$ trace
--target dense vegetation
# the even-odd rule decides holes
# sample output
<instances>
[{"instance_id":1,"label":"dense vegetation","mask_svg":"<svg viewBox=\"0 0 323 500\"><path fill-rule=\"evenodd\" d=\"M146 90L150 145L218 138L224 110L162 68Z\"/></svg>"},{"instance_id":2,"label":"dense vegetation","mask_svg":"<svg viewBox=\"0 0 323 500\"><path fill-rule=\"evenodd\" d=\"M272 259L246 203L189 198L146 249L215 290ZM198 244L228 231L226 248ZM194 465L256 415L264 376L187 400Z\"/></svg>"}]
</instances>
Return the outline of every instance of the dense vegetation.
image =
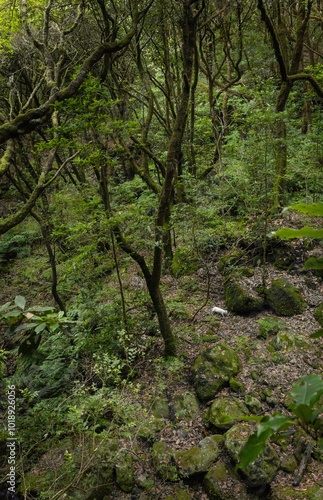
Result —
<instances>
[{"instance_id":1,"label":"dense vegetation","mask_svg":"<svg viewBox=\"0 0 323 500\"><path fill-rule=\"evenodd\" d=\"M260 270L263 290L268 284L268 261L275 255L284 270L292 269L299 248L269 236L280 228L282 209L295 203L314 204L320 216L323 199L323 61L323 5L320 0L293 1L137 0L31 1L0 0L0 214L0 253L1 323L0 376L5 400L8 386L15 386L19 452L17 456L17 495L23 498L131 498L118 490L89 493L97 478L88 473L91 460L104 478L103 464L93 458L101 440L119 448L130 439L138 421L149 417L139 412L139 380L152 364L157 383L150 394L160 394L178 375L188 354L185 350L195 338L193 323L212 299L211 272L218 265L224 279L224 288L229 295L228 277L237 265L246 276L252 267ZM296 230L305 224L311 230L294 234L308 251L311 238L322 239L321 218L313 219L309 209L303 219L296 219ZM323 389L316 377L315 398L309 400L314 421L320 420L311 406L317 403ZM42 470L41 459L54 451L47 469L59 467L59 475ZM2 464L1 491L6 491L7 458ZM323 259L317 254L313 266L319 280ZM269 301L269 294L257 298L258 311ZM3 431L0 445L6 455L7 430ZM105 469L115 468L115 463L105 454ZM317 332L315 343L320 347L321 337ZM161 491L153 498L166 498Z\"/></svg>"}]
</instances>

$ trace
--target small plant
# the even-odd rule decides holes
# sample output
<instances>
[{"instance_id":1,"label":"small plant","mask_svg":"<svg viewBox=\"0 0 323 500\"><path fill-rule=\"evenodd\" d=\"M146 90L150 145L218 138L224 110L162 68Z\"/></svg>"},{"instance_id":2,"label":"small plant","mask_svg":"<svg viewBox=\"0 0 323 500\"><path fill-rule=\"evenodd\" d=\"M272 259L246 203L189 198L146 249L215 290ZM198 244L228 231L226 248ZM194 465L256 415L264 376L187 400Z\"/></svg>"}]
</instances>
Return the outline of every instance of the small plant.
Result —
<instances>
[{"instance_id":1,"label":"small plant","mask_svg":"<svg viewBox=\"0 0 323 500\"><path fill-rule=\"evenodd\" d=\"M0 319L5 320L9 327L9 333L13 335L13 340L19 344L18 350L18 354L29 355L34 353L37 349L41 341L43 332L53 332L63 325L74 322L66 318L63 311L55 312L54 307L46 306L34 306L26 309L26 300L23 296L17 295L14 301L8 302L0 307Z\"/></svg>"},{"instance_id":2,"label":"small plant","mask_svg":"<svg viewBox=\"0 0 323 500\"><path fill-rule=\"evenodd\" d=\"M245 417L244 420L254 420L259 422L257 431L249 437L240 454L240 461L238 468L245 468L258 457L259 454L265 449L267 440L272 436L287 430L296 425L300 425L306 432L310 438L315 439L319 451L323 453L323 418L319 416L323 413L323 407L316 407L323 393L323 379L314 373L301 378L295 382L290 393L293 401L288 407L292 414L291 416L286 416L278 413L270 416L258 417Z\"/></svg>"}]
</instances>

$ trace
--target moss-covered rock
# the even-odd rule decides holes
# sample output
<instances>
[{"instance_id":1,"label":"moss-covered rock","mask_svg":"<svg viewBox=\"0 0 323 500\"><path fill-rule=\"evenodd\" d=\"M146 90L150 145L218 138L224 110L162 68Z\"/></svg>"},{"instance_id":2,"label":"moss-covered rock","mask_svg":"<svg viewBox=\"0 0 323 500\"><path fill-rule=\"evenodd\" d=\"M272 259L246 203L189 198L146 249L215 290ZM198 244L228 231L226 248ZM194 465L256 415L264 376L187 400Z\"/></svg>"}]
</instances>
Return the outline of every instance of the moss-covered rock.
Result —
<instances>
[{"instance_id":1,"label":"moss-covered rock","mask_svg":"<svg viewBox=\"0 0 323 500\"><path fill-rule=\"evenodd\" d=\"M151 410L155 418L162 418L169 419L170 417L170 413L169 404L168 400L166 396L157 396L152 405L152 410Z\"/></svg>"},{"instance_id":2,"label":"moss-covered rock","mask_svg":"<svg viewBox=\"0 0 323 500\"><path fill-rule=\"evenodd\" d=\"M116 482L120 489L126 492L131 492L134 486L134 477L132 465L132 456L129 451L124 450L119 453L115 464Z\"/></svg>"},{"instance_id":3,"label":"moss-covered rock","mask_svg":"<svg viewBox=\"0 0 323 500\"><path fill-rule=\"evenodd\" d=\"M302 335L289 331L284 331L286 332L281 332L276 335L274 339L270 342L269 346L269 350L273 351L290 351L295 348L304 350L309 351L314 348Z\"/></svg>"},{"instance_id":4,"label":"moss-covered rock","mask_svg":"<svg viewBox=\"0 0 323 500\"><path fill-rule=\"evenodd\" d=\"M260 412L262 408L262 403L255 397L251 395L246 395L245 398L245 403L248 408L252 413L256 414Z\"/></svg>"},{"instance_id":5,"label":"moss-covered rock","mask_svg":"<svg viewBox=\"0 0 323 500\"><path fill-rule=\"evenodd\" d=\"M314 313L314 317L319 324L319 325L323 327L323 303L320 304L320 305L315 308Z\"/></svg>"},{"instance_id":6,"label":"moss-covered rock","mask_svg":"<svg viewBox=\"0 0 323 500\"><path fill-rule=\"evenodd\" d=\"M323 485L318 485L314 486L304 489L300 490L292 487L293 486L287 486L277 485L272 487L271 498L273 500L323 500Z\"/></svg>"},{"instance_id":7,"label":"moss-covered rock","mask_svg":"<svg viewBox=\"0 0 323 500\"><path fill-rule=\"evenodd\" d=\"M145 441L154 441L157 434L161 431L165 424L165 420L162 418L158 418L151 416L143 419L138 425L136 429L136 433L137 437Z\"/></svg>"},{"instance_id":8,"label":"moss-covered rock","mask_svg":"<svg viewBox=\"0 0 323 500\"><path fill-rule=\"evenodd\" d=\"M192 383L197 393L198 398L202 401L207 401L213 398L218 391L226 384L228 384L230 379L239 373L242 365L239 357L233 349L221 342L215 346L206 350L197 357L193 365L192 371L191 373Z\"/></svg>"},{"instance_id":9,"label":"moss-covered rock","mask_svg":"<svg viewBox=\"0 0 323 500\"><path fill-rule=\"evenodd\" d=\"M270 483L274 478L280 466L280 462L277 454L273 447L268 443L265 450L258 456L256 460L247 466L242 472L245 477L248 484L253 487L259 487ZM246 423L239 423L230 428L225 434L225 447L234 462L237 464L240 459L240 453L250 434L250 426Z\"/></svg>"},{"instance_id":10,"label":"moss-covered rock","mask_svg":"<svg viewBox=\"0 0 323 500\"><path fill-rule=\"evenodd\" d=\"M158 474L162 479L170 481L178 481L179 479L177 470L174 459L174 451L165 443L161 441L154 443L152 450L152 458L155 469Z\"/></svg>"},{"instance_id":11,"label":"moss-covered rock","mask_svg":"<svg viewBox=\"0 0 323 500\"><path fill-rule=\"evenodd\" d=\"M235 249L227 252L220 258L218 265L218 270L223 274L231 274L233 270L235 270L237 265L240 263L244 253L242 250Z\"/></svg>"},{"instance_id":12,"label":"moss-covered rock","mask_svg":"<svg viewBox=\"0 0 323 500\"><path fill-rule=\"evenodd\" d=\"M197 415L199 411L199 402L195 394L189 391L176 395L172 400L170 405L171 409L171 412L175 418L185 420L193 420Z\"/></svg>"},{"instance_id":13,"label":"moss-covered rock","mask_svg":"<svg viewBox=\"0 0 323 500\"><path fill-rule=\"evenodd\" d=\"M218 461L215 465L213 465L203 479L203 486L210 500L249 500L250 498L247 492L246 486L241 482L232 467L222 461Z\"/></svg>"},{"instance_id":14,"label":"moss-covered rock","mask_svg":"<svg viewBox=\"0 0 323 500\"><path fill-rule=\"evenodd\" d=\"M188 492L186 488L182 486L175 485L172 494L165 497L164 496L164 500L191 500L196 497L194 496Z\"/></svg>"},{"instance_id":15,"label":"moss-covered rock","mask_svg":"<svg viewBox=\"0 0 323 500\"><path fill-rule=\"evenodd\" d=\"M271 287L266 290L266 299L271 308L279 315L286 316L291 316L295 315L300 314L304 311L306 307L306 303L299 290L293 285L285 279L281 278L272 282Z\"/></svg>"},{"instance_id":16,"label":"moss-covered rock","mask_svg":"<svg viewBox=\"0 0 323 500\"><path fill-rule=\"evenodd\" d=\"M231 275L231 277L227 279L224 286L225 294L225 302L227 307L229 311L234 312L240 314L248 314L255 311L259 311L263 308L264 301L263 297L260 296L253 292L249 290L239 281Z\"/></svg>"},{"instance_id":17,"label":"moss-covered rock","mask_svg":"<svg viewBox=\"0 0 323 500\"><path fill-rule=\"evenodd\" d=\"M195 252L190 249L182 247L178 247L175 252L173 257L172 264L172 272L176 277L190 275L196 272L198 268L199 260L198 256Z\"/></svg>"},{"instance_id":18,"label":"moss-covered rock","mask_svg":"<svg viewBox=\"0 0 323 500\"><path fill-rule=\"evenodd\" d=\"M259 328L259 332L257 336L261 338L267 339L270 335L274 335L282 331L288 330L287 329L287 327L284 321L279 318L271 317L266 317L259 320L258 319Z\"/></svg>"},{"instance_id":19,"label":"moss-covered rock","mask_svg":"<svg viewBox=\"0 0 323 500\"><path fill-rule=\"evenodd\" d=\"M205 438L197 445L187 450L179 450L174 452L174 457L179 473L181 477L188 477L202 472L206 472L212 464L221 453L221 445L223 442L223 437L220 435L215 435L213 436L209 436Z\"/></svg>"},{"instance_id":20,"label":"moss-covered rock","mask_svg":"<svg viewBox=\"0 0 323 500\"><path fill-rule=\"evenodd\" d=\"M221 430L227 430L235 424L239 417L248 415L249 413L248 409L245 404L238 399L234 398L226 397L218 398L211 406L208 413L208 418L209 422L217 428Z\"/></svg>"}]
</instances>

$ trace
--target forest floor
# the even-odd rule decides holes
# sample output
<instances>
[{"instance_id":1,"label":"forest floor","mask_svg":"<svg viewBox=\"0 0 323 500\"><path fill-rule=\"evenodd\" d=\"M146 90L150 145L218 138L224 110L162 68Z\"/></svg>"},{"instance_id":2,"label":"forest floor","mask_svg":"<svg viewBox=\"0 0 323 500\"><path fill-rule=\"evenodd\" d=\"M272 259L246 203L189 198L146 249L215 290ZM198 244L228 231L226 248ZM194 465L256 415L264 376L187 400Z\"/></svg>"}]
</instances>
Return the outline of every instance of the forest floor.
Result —
<instances>
[{"instance_id":1,"label":"forest floor","mask_svg":"<svg viewBox=\"0 0 323 500\"><path fill-rule=\"evenodd\" d=\"M296 379L314 372L323 374L323 361L322 357L323 339L311 339L310 335L320 328L313 315L314 310L323 300L323 280L310 272L302 272L303 261L300 257L291 271L279 271L270 264L255 268L253 276L242 279L253 290L263 284L265 270L265 280L268 285L272 280L283 277L300 289L308 307L303 313L292 317L281 317L289 330L305 341L306 348L301 344L292 348L273 351L270 347L274 337L259 338L259 319L275 315L270 309L244 316L230 313L222 317L212 314L212 307L217 306L225 309L223 276L218 269L218 259L209 262L194 274L177 278L168 275L164 276L162 285L167 303L171 304L180 301L182 307L171 315L172 325L178 339L179 362L170 369L170 365L160 363L163 351L162 341L158 337L144 358L139 361L136 367L136 393L123 389L123 397L129 402L147 409L149 413L156 398L162 393L171 398L193 388L190 384L190 372L195 359L203 351L221 340L237 352L242 362L242 370L236 379L244 385L245 392L234 396L244 401L245 395L252 395L262 401L261 415L279 412L286 414L285 399ZM124 438L123 448L136 451L135 476L143 481L148 478L153 478L154 486L147 494L139 487L129 494L116 490L114 498L122 500L137 499L144 500L173 498L175 485L157 478L150 457L151 443L142 441L134 434L130 439ZM214 433L203 421L203 415L212 403L201 404L199 415L192 421L169 421L158 434L158 440L163 441L173 449L187 449L197 444L205 437ZM323 463L311 458L299 486L295 490L303 491L313 485L323 484ZM208 498L202 487L201 477L185 480L183 486L195 500L203 500ZM141 289L146 286L134 265L128 267L125 286ZM279 471L271 486L283 485L291 486L295 474ZM5 300L15 291L9 283L4 292ZM224 387L216 397L232 394L230 388ZM258 498L271 498L269 493Z\"/></svg>"},{"instance_id":2,"label":"forest floor","mask_svg":"<svg viewBox=\"0 0 323 500\"><path fill-rule=\"evenodd\" d=\"M190 319L172 318L172 323L178 336L180 357L184 362L180 370L180 375L165 371L167 395L171 397L193 389L190 385L190 371L196 357L207 348L221 341L230 346L239 354L243 367L237 378L244 386L245 393L239 395L243 402L246 394L259 398L262 402L261 415L271 415L275 412L288 414L284 402L295 381L301 377L314 372L319 374L323 374L323 360L322 355L323 339L311 339L310 335L320 328L313 315L314 310L323 300L323 280L310 273L302 272L303 261L301 257L290 272L278 271L270 263L265 266L266 280L267 285L277 278L285 278L300 290L307 303L307 309L301 314L290 317L281 317L289 331L294 333L299 339L301 345L304 338L307 348L295 346L291 348L273 353L269 346L273 341L273 337L259 339L259 323L260 318L276 316L270 309L248 315L229 314L219 318L219 323L215 322L211 311L214 306L226 309L224 298L223 277L218 270L216 262L198 270L196 274L177 279L169 276L164 277L163 285L167 293L166 298L169 303L179 295L179 290L187 289L186 297L182 295ZM213 401L201 406L199 416L189 423L182 421L165 426L158 437L173 449L187 449L199 443L205 436L215 432L206 428L202 418L204 414ZM135 380L140 388L139 399L144 407L150 408L153 396L159 394L161 373L157 372L151 360L160 356L162 349L161 341L138 367L139 378ZM321 461L310 460L299 486L292 488L301 492L312 486L323 484L323 465ZM208 498L201 485L201 479L186 481L192 498L203 500ZM172 486L156 479L153 499L161 499L172 496ZM263 284L264 267L256 267L253 277L243 278L244 283L254 290ZM292 486L295 473L288 473L280 470L271 484L272 489L279 485ZM154 477L153 466L143 460L139 474ZM220 397L232 394L230 388L226 387L216 395ZM260 494L259 498L272 498L270 492ZM190 292L189 281L193 283L194 292ZM118 498L125 499L130 497L121 493ZM312 253L317 253L318 248L313 248ZM287 455L294 450L286 450ZM140 499L145 499L150 497L140 496ZM191 335L186 334L189 327ZM143 457L147 451L144 446ZM268 392L270 397L263 397ZM297 240L294 246L300 245Z\"/></svg>"}]
</instances>

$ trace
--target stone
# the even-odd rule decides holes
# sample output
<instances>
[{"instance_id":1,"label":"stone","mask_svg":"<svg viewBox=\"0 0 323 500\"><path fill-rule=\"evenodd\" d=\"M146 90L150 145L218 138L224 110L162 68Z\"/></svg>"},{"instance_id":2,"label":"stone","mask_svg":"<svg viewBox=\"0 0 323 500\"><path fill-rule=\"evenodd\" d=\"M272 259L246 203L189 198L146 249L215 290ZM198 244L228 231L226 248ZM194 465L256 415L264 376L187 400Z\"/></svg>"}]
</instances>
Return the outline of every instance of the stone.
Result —
<instances>
[{"instance_id":1,"label":"stone","mask_svg":"<svg viewBox=\"0 0 323 500\"><path fill-rule=\"evenodd\" d=\"M134 477L132 465L132 455L127 451L122 451L118 454L116 464L115 462L116 482L121 490L128 493L131 492L134 486Z\"/></svg>"},{"instance_id":2,"label":"stone","mask_svg":"<svg viewBox=\"0 0 323 500\"><path fill-rule=\"evenodd\" d=\"M319 325L323 327L323 303L320 304L320 305L315 308L314 312L314 316L315 320L319 323Z\"/></svg>"},{"instance_id":3,"label":"stone","mask_svg":"<svg viewBox=\"0 0 323 500\"><path fill-rule=\"evenodd\" d=\"M273 281L270 288L265 291L266 299L271 308L279 315L284 316L291 316L295 315L300 314L304 311L307 305L299 290L287 280L282 278Z\"/></svg>"},{"instance_id":4,"label":"stone","mask_svg":"<svg viewBox=\"0 0 323 500\"><path fill-rule=\"evenodd\" d=\"M238 314L249 314L255 311L260 311L263 306L264 302L264 298L246 289L246 287L239 281L238 281L231 276L227 280L224 286L225 294L225 302L227 307L229 311L234 312Z\"/></svg>"},{"instance_id":5,"label":"stone","mask_svg":"<svg viewBox=\"0 0 323 500\"><path fill-rule=\"evenodd\" d=\"M245 477L248 485L255 488L261 487L272 482L278 471L280 463L277 453L271 445L267 444L266 448L259 454L255 461L254 461L241 471ZM250 427L248 423L239 423L230 428L225 434L225 447L233 461L238 464L240 460L240 453L250 434Z\"/></svg>"},{"instance_id":6,"label":"stone","mask_svg":"<svg viewBox=\"0 0 323 500\"><path fill-rule=\"evenodd\" d=\"M212 464L221 453L221 448L220 444L223 440L222 436L215 435L213 436L209 436L205 438L197 445L187 450L179 450L174 452L174 457L179 473L181 477L189 477L195 474L207 471Z\"/></svg>"},{"instance_id":7,"label":"stone","mask_svg":"<svg viewBox=\"0 0 323 500\"><path fill-rule=\"evenodd\" d=\"M210 500L250 500L246 487L239 479L233 468L229 465L219 460L217 463L213 465L206 475L204 476L203 483L204 488Z\"/></svg>"},{"instance_id":8,"label":"stone","mask_svg":"<svg viewBox=\"0 0 323 500\"><path fill-rule=\"evenodd\" d=\"M195 394L189 391L184 392L184 393L176 395L172 400L170 405L171 411L176 419L187 420L192 420L197 417L199 410L199 402Z\"/></svg>"},{"instance_id":9,"label":"stone","mask_svg":"<svg viewBox=\"0 0 323 500\"><path fill-rule=\"evenodd\" d=\"M213 398L224 385L229 383L230 379L238 374L242 367L240 358L235 351L224 343L221 342L201 353L194 362L191 374L192 384L196 391L198 398L202 401L207 401Z\"/></svg>"},{"instance_id":10,"label":"stone","mask_svg":"<svg viewBox=\"0 0 323 500\"><path fill-rule=\"evenodd\" d=\"M223 430L227 430L234 425L241 416L245 416L249 414L248 409L245 404L238 399L234 398L226 397L218 398L211 406L209 410L208 417L209 422L213 425L218 429Z\"/></svg>"},{"instance_id":11,"label":"stone","mask_svg":"<svg viewBox=\"0 0 323 500\"><path fill-rule=\"evenodd\" d=\"M272 487L271 496L271 500L323 500L323 485L317 485L304 489L300 490L296 489L291 486L284 486L278 485Z\"/></svg>"},{"instance_id":12,"label":"stone","mask_svg":"<svg viewBox=\"0 0 323 500\"><path fill-rule=\"evenodd\" d=\"M155 469L158 474L162 479L170 481L178 481L179 478L177 470L174 459L174 451L165 443L161 441L154 443L152 450L152 458Z\"/></svg>"}]
</instances>

